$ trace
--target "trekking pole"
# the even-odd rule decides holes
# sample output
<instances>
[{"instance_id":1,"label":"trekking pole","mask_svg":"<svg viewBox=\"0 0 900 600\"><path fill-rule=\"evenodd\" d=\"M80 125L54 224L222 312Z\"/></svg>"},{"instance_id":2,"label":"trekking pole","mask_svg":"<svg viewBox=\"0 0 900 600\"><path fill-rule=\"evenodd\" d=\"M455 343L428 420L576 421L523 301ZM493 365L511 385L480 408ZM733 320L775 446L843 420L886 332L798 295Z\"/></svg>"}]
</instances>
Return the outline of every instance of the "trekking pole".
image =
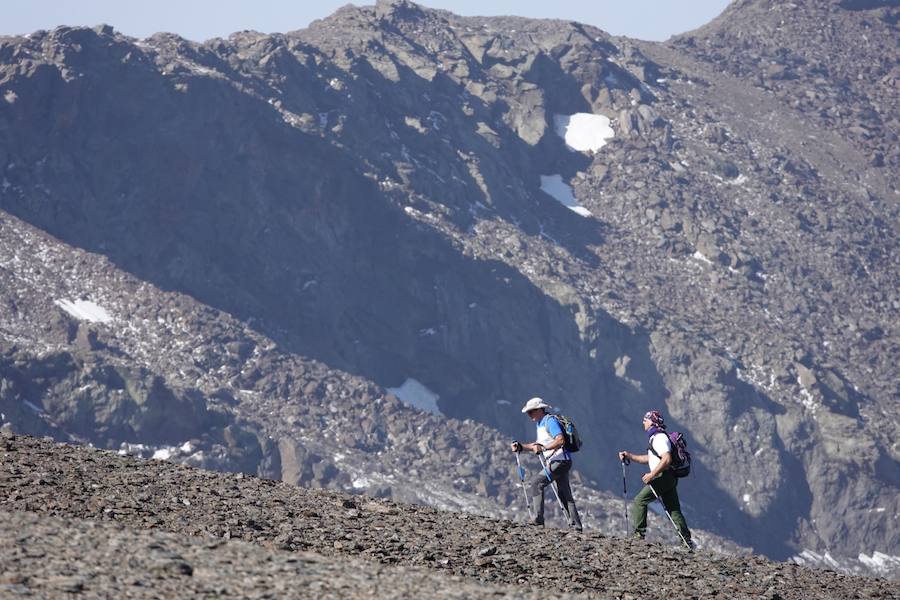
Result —
<instances>
[{"instance_id":1,"label":"trekking pole","mask_svg":"<svg viewBox=\"0 0 900 600\"><path fill-rule=\"evenodd\" d=\"M526 473L525 469L521 464L518 450L515 454L516 458L518 475L520 480L524 498L530 519L533 521L535 517L531 503L529 500L527 492L525 479ZM518 447L521 447L518 442L514 440L512 443Z\"/></svg>"},{"instance_id":2,"label":"trekking pole","mask_svg":"<svg viewBox=\"0 0 900 600\"><path fill-rule=\"evenodd\" d=\"M626 526L626 537L628 537L630 530L628 515L628 500L627 496L626 473L625 468L631 461L626 457L621 460L622 469L623 477L623 495L624 505L625 509L624 514Z\"/></svg>"},{"instance_id":3,"label":"trekking pole","mask_svg":"<svg viewBox=\"0 0 900 600\"><path fill-rule=\"evenodd\" d=\"M663 509L685 546L688 550L692 550L692 547L684 537L681 532L665 505L665 504L657 493L651 482L647 484L653 492L654 495L663 507Z\"/></svg>"},{"instance_id":4,"label":"trekking pole","mask_svg":"<svg viewBox=\"0 0 900 600\"><path fill-rule=\"evenodd\" d=\"M566 516L567 523L569 527L573 526L571 518L558 492L557 482L553 480L551 471L549 467L549 464L542 453L538 453L538 456L543 468L545 476L548 478L555 496L561 509Z\"/></svg>"}]
</instances>

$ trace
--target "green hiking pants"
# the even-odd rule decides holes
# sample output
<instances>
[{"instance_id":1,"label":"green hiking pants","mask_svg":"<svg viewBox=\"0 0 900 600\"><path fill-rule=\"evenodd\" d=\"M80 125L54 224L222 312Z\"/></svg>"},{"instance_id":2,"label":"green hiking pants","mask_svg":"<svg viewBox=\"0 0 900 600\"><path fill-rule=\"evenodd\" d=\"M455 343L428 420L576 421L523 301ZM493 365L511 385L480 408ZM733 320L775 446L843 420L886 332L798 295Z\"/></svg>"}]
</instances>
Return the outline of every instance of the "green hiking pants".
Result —
<instances>
[{"instance_id":1,"label":"green hiking pants","mask_svg":"<svg viewBox=\"0 0 900 600\"><path fill-rule=\"evenodd\" d=\"M644 537L647 527L647 513L648 505L656 500L654 489L659 496L685 540L691 540L691 535L684 517L680 509L680 504L677 492L677 478L668 470L651 482L653 489L648 484L644 486L635 497L632 509L632 521L635 534Z\"/></svg>"}]
</instances>

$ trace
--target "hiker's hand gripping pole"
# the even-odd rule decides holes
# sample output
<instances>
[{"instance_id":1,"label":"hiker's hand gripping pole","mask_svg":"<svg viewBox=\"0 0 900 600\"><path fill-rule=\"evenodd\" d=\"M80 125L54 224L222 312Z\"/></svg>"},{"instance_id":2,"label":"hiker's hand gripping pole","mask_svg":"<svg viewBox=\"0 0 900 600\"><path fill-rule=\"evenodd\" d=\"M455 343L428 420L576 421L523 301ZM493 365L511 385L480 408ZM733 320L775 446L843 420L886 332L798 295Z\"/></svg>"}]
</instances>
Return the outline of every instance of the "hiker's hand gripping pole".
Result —
<instances>
[{"instance_id":1,"label":"hiker's hand gripping pole","mask_svg":"<svg viewBox=\"0 0 900 600\"><path fill-rule=\"evenodd\" d=\"M521 464L519 454L522 448L521 444L517 441L513 439L512 446L513 450L515 453L517 465L517 471L520 481L526 506L530 518L533 522L534 518L535 518L531 502L528 497L526 482L525 483L526 473L524 468Z\"/></svg>"},{"instance_id":2,"label":"hiker's hand gripping pole","mask_svg":"<svg viewBox=\"0 0 900 600\"><path fill-rule=\"evenodd\" d=\"M628 514L628 504L627 493L626 474L625 467L631 463L630 459L628 457L626 452L623 451L619 453L620 462L622 466L623 480L623 489L624 511L626 538L630 532L630 528Z\"/></svg>"}]
</instances>

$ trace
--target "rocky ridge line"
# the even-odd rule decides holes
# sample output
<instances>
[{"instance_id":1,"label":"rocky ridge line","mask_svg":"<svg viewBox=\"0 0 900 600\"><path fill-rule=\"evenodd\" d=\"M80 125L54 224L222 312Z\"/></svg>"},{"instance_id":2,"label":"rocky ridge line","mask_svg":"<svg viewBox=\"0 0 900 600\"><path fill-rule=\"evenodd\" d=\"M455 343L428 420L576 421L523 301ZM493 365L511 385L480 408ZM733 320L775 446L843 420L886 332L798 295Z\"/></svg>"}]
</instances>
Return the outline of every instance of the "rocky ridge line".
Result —
<instances>
[{"instance_id":1,"label":"rocky ridge line","mask_svg":"<svg viewBox=\"0 0 900 600\"><path fill-rule=\"evenodd\" d=\"M889 581L817 571L755 557L725 558L702 552L691 555L670 546L612 538L598 534L535 528L510 522L319 490L310 490L246 476L214 473L158 461L144 461L92 449L65 445L5 432L0 439L0 511L26 512L29 526L53 528L52 518L66 519L81 531L95 527L108 531L114 522L121 527L177 533L185 537L178 543L213 551L215 560L224 560L222 554L243 553L245 547L219 546L222 539L239 539L283 552L306 551L367 559L375 563L422 567L434 572L458 575L485 583L581 593L596 597L628 598L653 596L663 585L669 593L702 598L727 596L737 598L896 598L895 587ZM152 562L157 553L168 576L187 577L194 567L167 549L149 548L138 560ZM27 586L27 576L9 557L21 557L19 550L0 559L6 581ZM284 554L272 554L275 568L291 567ZM56 560L60 551L45 545L39 548ZM26 555L32 540L18 540ZM83 589L90 584L82 579L71 584ZM98 521L98 525L87 525L82 519Z\"/></svg>"}]
</instances>

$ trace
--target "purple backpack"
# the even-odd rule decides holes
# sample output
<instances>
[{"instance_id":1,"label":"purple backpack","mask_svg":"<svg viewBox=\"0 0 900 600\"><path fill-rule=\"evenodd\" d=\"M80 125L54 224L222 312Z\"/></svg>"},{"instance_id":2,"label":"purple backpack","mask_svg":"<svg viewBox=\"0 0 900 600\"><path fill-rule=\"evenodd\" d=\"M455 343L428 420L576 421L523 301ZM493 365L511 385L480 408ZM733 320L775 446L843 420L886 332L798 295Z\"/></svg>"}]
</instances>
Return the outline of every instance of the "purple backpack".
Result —
<instances>
[{"instance_id":1,"label":"purple backpack","mask_svg":"<svg viewBox=\"0 0 900 600\"><path fill-rule=\"evenodd\" d=\"M674 431L672 432L664 432L668 437L672 447L671 457L672 459L669 468L675 477L680 478L688 476L691 470L691 456L687 449L687 444L686 440L681 432ZM652 443L648 448L657 458L661 458L652 447Z\"/></svg>"}]
</instances>

